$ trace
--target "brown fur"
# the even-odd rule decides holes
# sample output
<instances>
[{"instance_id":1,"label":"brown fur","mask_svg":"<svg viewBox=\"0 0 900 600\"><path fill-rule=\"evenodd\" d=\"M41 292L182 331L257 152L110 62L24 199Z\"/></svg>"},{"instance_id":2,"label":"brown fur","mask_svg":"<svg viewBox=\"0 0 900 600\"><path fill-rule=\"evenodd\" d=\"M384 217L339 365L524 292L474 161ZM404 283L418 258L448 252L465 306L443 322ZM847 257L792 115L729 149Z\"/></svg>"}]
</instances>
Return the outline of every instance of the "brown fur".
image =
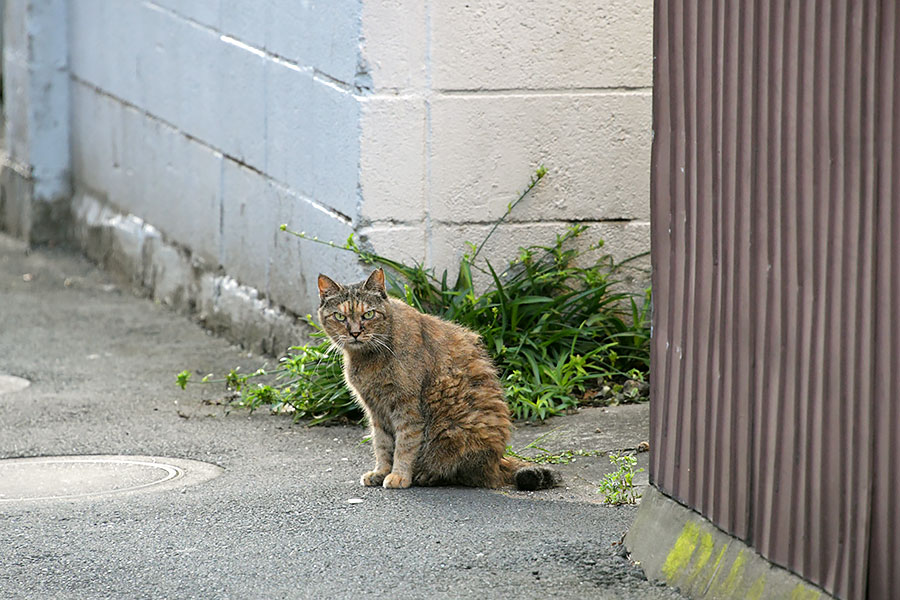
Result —
<instances>
[{"instance_id":1,"label":"brown fur","mask_svg":"<svg viewBox=\"0 0 900 600\"><path fill-rule=\"evenodd\" d=\"M558 480L551 470L504 457L511 426L509 412L496 371L477 334L460 326L420 312L400 301L387 297L382 270L375 270L365 282L342 287L324 275L319 275L320 322L334 344L343 351L345 381L367 416L372 429L376 466L360 478L363 485L403 488L415 485L458 485L493 487L514 484L521 489L538 489L555 486Z\"/></svg>"}]
</instances>

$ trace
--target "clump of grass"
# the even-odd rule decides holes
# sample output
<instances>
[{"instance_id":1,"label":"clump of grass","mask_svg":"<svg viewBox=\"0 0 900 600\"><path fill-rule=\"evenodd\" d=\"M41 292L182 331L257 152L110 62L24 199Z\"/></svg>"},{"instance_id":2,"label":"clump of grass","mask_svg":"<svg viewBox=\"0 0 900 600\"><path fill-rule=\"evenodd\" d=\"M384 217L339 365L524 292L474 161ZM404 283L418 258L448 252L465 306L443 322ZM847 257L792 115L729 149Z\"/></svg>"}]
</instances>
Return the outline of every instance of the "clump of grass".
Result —
<instances>
[{"instance_id":1,"label":"clump of grass","mask_svg":"<svg viewBox=\"0 0 900 600\"><path fill-rule=\"evenodd\" d=\"M598 493L604 494L604 502L612 505L635 504L640 497L633 482L633 477L644 469L634 469L637 463L637 458L631 454L610 453L609 458L611 463L617 470L607 474L600 483Z\"/></svg>"},{"instance_id":2,"label":"clump of grass","mask_svg":"<svg viewBox=\"0 0 900 600\"><path fill-rule=\"evenodd\" d=\"M336 357L333 347L320 327L307 315L305 321L313 330L314 343L291 347L286 355L280 358L276 367L271 369L264 366L252 373L242 374L239 369L232 369L223 379L213 379L209 376L203 377L201 383L221 383L236 396L229 404L234 407L246 408L252 411L266 405L272 412L293 414L295 420L305 419L312 425L343 418L357 422L361 416L359 408L353 400L344 383L340 358ZM183 371L176 376L176 382L183 390L191 380L191 372Z\"/></svg>"},{"instance_id":3,"label":"clump of grass","mask_svg":"<svg viewBox=\"0 0 900 600\"><path fill-rule=\"evenodd\" d=\"M554 429L538 437L524 447L518 450L514 450L511 446L507 446L505 455L529 462L539 464L567 464L574 461L578 457L600 456L604 452L597 450L573 449L564 450L555 453L541 446L545 440L557 431Z\"/></svg>"},{"instance_id":4,"label":"clump of grass","mask_svg":"<svg viewBox=\"0 0 900 600\"><path fill-rule=\"evenodd\" d=\"M385 267L388 292L424 312L466 325L480 333L497 366L514 418L541 420L577 407L580 402L596 403L603 389L620 390L629 382L646 381L649 369L649 290L644 298L616 289L616 276L623 263L615 264L609 255L601 254L602 240L579 251L574 242L587 233L587 225L571 225L549 245L535 245L519 248L517 255L499 270L479 256L495 230L547 173L543 166L479 244L469 244L453 280L446 270L440 275L420 263L409 264L365 250L352 236L341 246L280 226L283 231L309 241L348 251L367 264ZM224 381L229 388L241 394L237 404L252 409L265 405L317 423L340 417L357 419L361 416L342 382L340 357L331 352L326 336L307 314L306 322L314 328L312 345L293 347L274 370L241 375L233 371ZM477 271L491 282L484 291L477 290L473 275ZM635 393L629 395L613 394L618 401L638 401L644 396ZM177 379L183 389L191 374L183 371Z\"/></svg>"}]
</instances>

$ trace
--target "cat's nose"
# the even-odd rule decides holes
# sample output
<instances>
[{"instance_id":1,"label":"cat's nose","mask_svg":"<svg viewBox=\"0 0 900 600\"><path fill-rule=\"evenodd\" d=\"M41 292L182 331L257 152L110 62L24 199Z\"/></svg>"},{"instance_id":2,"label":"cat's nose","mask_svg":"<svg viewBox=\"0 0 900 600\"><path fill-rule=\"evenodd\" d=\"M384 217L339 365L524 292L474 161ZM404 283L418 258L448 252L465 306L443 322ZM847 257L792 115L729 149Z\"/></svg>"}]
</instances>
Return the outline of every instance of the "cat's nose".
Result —
<instances>
[{"instance_id":1,"label":"cat's nose","mask_svg":"<svg viewBox=\"0 0 900 600\"><path fill-rule=\"evenodd\" d=\"M361 334L361 331L349 331L350 335L355 339Z\"/></svg>"}]
</instances>

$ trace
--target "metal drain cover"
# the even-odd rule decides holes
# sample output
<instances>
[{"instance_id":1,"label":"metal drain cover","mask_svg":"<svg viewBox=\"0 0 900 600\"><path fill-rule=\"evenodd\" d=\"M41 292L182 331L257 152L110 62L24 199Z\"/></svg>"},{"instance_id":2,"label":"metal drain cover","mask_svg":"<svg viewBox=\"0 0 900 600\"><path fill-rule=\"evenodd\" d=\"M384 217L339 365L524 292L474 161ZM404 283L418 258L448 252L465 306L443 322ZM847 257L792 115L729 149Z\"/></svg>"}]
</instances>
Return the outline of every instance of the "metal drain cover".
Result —
<instances>
[{"instance_id":1,"label":"metal drain cover","mask_svg":"<svg viewBox=\"0 0 900 600\"><path fill-rule=\"evenodd\" d=\"M29 380L13 376L0 374L0 395L7 393L13 393L27 388L30 384Z\"/></svg>"},{"instance_id":2,"label":"metal drain cover","mask_svg":"<svg viewBox=\"0 0 900 600\"><path fill-rule=\"evenodd\" d=\"M85 455L5 459L0 461L0 502L50 500L83 498L161 490L187 486L214 478L223 471L220 467L207 463L183 459L141 456Z\"/></svg>"}]
</instances>

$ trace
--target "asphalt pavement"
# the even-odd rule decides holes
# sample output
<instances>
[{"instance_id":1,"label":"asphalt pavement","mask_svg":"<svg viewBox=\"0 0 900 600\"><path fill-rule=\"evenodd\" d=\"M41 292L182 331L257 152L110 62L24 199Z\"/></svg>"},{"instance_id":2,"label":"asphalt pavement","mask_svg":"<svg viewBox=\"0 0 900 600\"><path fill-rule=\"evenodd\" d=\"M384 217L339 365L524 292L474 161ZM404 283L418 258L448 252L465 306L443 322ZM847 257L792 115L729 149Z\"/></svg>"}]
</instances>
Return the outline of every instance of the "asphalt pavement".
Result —
<instances>
[{"instance_id":1,"label":"asphalt pavement","mask_svg":"<svg viewBox=\"0 0 900 600\"><path fill-rule=\"evenodd\" d=\"M253 370L266 361L212 336L187 318L114 285L107 275L75 254L55 248L29 251L19 242L0 235L0 459L87 456L103 482L81 494L47 493L63 471L44 471L31 488L21 462L0 461L0 527L0 598L481 598L676 598L675 591L646 582L639 568L621 556L619 544L637 508L603 506L595 484L610 467L605 457L582 457L562 467L565 487L538 492L452 488L381 489L360 487L358 478L372 463L363 428L349 426L309 427L260 411L251 415L217 405L223 389L211 386L175 387L175 374L182 370L222 373L237 365ZM513 446L520 448L543 433L553 431L544 444L551 449L617 450L635 447L647 438L647 405L583 411L536 426L517 425ZM211 465L204 475L192 478L195 461ZM109 471L104 456L123 461ZM42 489L15 497L18 489Z\"/></svg>"}]
</instances>

